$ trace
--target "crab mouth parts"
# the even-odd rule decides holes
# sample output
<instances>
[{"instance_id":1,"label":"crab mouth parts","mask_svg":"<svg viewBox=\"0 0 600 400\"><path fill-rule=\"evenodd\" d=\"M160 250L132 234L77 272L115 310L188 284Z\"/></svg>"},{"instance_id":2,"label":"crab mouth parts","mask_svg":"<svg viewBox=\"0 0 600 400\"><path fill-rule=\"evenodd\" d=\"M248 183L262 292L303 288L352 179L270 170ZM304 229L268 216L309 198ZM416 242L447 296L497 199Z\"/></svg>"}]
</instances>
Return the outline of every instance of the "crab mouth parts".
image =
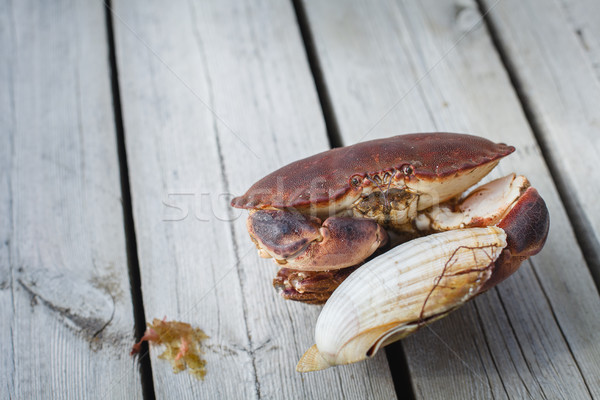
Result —
<instances>
[{"instance_id":1,"label":"crab mouth parts","mask_svg":"<svg viewBox=\"0 0 600 400\"><path fill-rule=\"evenodd\" d=\"M390 204L388 199L388 195L392 182L391 175L385 174L382 180L379 175L372 176L368 176L369 181L373 183L379 190L383 197L385 208L388 209L390 208ZM388 181L387 185L385 182L386 178Z\"/></svg>"},{"instance_id":2,"label":"crab mouth parts","mask_svg":"<svg viewBox=\"0 0 600 400\"><path fill-rule=\"evenodd\" d=\"M388 188L384 191L374 191L357 201L352 210L355 217L369 218L375 220L386 228L396 231L407 231L408 229L404 226L417 216L419 195L412 193L404 188Z\"/></svg>"}]
</instances>

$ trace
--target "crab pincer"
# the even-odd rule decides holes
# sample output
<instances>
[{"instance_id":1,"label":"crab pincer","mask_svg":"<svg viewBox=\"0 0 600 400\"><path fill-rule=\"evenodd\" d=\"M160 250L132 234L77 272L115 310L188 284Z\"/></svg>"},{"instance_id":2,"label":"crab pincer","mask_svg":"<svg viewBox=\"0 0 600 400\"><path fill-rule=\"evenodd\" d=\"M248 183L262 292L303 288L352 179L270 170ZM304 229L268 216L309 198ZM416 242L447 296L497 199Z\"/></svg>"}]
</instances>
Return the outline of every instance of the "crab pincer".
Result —
<instances>
[{"instance_id":1,"label":"crab pincer","mask_svg":"<svg viewBox=\"0 0 600 400\"><path fill-rule=\"evenodd\" d=\"M259 248L265 252L260 255L274 258L277 262L290 268L299 269L306 271L318 271L340 269L358 264L387 242L387 233L381 226L374 221L366 219L357 219L345 217L329 217L322 224L318 218L295 213L278 210L260 210L252 213L247 222L248 231Z\"/></svg>"}]
</instances>

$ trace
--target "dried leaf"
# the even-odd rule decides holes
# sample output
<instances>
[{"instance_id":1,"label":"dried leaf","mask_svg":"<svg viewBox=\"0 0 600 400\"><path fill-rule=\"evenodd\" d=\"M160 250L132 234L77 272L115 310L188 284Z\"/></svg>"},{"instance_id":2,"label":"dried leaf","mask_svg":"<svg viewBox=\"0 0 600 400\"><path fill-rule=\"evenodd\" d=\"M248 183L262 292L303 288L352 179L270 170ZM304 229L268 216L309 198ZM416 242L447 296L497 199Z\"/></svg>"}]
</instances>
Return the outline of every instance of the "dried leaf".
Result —
<instances>
[{"instance_id":1,"label":"dried leaf","mask_svg":"<svg viewBox=\"0 0 600 400\"><path fill-rule=\"evenodd\" d=\"M140 341L133 346L131 354L139 353L142 344L145 340L154 345L166 345L165 351L157 357L170 361L175 373L183 371L189 368L189 372L194 376L203 380L206 373L206 361L201 358L202 351L201 346L201 342L209 337L199 328L194 328L189 324L184 322L160 320L155 318L152 323L147 323L147 329Z\"/></svg>"}]
</instances>

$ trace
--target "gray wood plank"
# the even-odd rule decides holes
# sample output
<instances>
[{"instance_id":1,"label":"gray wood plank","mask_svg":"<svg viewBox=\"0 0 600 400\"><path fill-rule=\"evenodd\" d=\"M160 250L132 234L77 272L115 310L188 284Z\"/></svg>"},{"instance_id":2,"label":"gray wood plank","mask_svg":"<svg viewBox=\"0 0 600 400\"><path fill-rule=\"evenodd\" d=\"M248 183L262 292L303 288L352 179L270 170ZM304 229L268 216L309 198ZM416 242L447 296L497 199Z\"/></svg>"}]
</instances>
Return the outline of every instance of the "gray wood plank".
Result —
<instances>
[{"instance_id":1,"label":"gray wood plank","mask_svg":"<svg viewBox=\"0 0 600 400\"><path fill-rule=\"evenodd\" d=\"M135 335L125 244L118 160L113 110L104 9L101 2L57 1L53 2L3 1L0 5L0 161L0 327L0 392L9 398L141 398L141 386L137 364L127 355Z\"/></svg>"},{"instance_id":2,"label":"gray wood plank","mask_svg":"<svg viewBox=\"0 0 600 400\"><path fill-rule=\"evenodd\" d=\"M134 212L146 316L181 319L203 328L210 337L206 353L208 373L203 383L185 374L173 375L168 364L156 358L157 352L151 351L156 392L158 398L395 398L395 392L384 354L371 363L302 376L294 371L297 360L313 342L313 330L320 308L283 301L270 285L277 268L270 260L259 259L245 229L246 212L229 209L230 192L241 194L258 178L278 167L328 147L323 120L291 4L277 1L243 2L232 1L196 2L116 2L115 8L117 51Z\"/></svg>"},{"instance_id":3,"label":"gray wood plank","mask_svg":"<svg viewBox=\"0 0 600 400\"><path fill-rule=\"evenodd\" d=\"M544 146L554 173L561 185L565 199L585 247L596 283L600 282L600 205L598 201L600 174L597 167L600 154L600 30L598 23L600 4L596 1L565 1L547 2L532 1L526 2L506 1L490 13L490 19L497 31L498 39L512 68ZM600 397L600 364L597 352L589 353L585 363L593 365L590 388L596 397ZM581 332L577 347L586 348L593 347L585 333ZM565 291L560 282L554 282L549 290L561 293Z\"/></svg>"},{"instance_id":4,"label":"gray wood plank","mask_svg":"<svg viewBox=\"0 0 600 400\"><path fill-rule=\"evenodd\" d=\"M551 214L551 230L545 249L527 263L511 278L464 308L402 342L416 394L418 398L585 398L596 395L600 346L599 297L577 244L567 217L518 100L484 26L477 5L471 1L438 1L322 2L307 0L305 6L327 88L344 144L406 132L425 131L469 132L515 145L518 151L502 162L493 177L513 171L527 175L545 199Z\"/></svg>"}]
</instances>

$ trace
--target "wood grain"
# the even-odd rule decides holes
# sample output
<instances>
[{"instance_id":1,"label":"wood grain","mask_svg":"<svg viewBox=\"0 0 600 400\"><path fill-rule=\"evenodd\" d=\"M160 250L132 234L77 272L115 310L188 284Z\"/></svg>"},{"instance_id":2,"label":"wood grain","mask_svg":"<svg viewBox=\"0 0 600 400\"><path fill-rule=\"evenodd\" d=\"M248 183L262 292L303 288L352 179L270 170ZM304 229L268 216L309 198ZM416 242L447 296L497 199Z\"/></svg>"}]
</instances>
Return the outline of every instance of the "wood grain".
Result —
<instances>
[{"instance_id":1,"label":"wood grain","mask_svg":"<svg viewBox=\"0 0 600 400\"><path fill-rule=\"evenodd\" d=\"M0 143L0 318L3 322L0 331L0 391L10 398L141 398L141 385L136 363L127 355L135 334L125 244L116 138L114 124L104 9L101 2L56 1L51 3L2 1L0 12Z\"/></svg>"},{"instance_id":2,"label":"wood grain","mask_svg":"<svg viewBox=\"0 0 600 400\"><path fill-rule=\"evenodd\" d=\"M259 259L245 229L246 213L229 208L230 193L241 194L258 178L290 161L327 149L328 145L314 85L303 50L291 4L277 1L242 2L232 1L210 2L132 2L118 1L114 9L118 64L122 95L124 122L145 309L148 318L165 316L199 325L210 337L206 351L208 373L203 383L184 373L173 375L168 364L156 358L157 352L151 350L155 389L158 398L395 398L395 392L384 354L369 363L304 375L295 372L296 361L313 342L313 332L319 308L283 301L270 285L277 267L270 260Z\"/></svg>"},{"instance_id":3,"label":"wood grain","mask_svg":"<svg viewBox=\"0 0 600 400\"><path fill-rule=\"evenodd\" d=\"M590 183L600 181L600 173L597 168L600 152L600 29L597 22L600 11L600 3L592 1L573 1L565 0L547 3L536 1L524 2L508 1L501 4L490 13L490 19L498 35L498 40L513 71L528 110L542 142L554 174L561 186L563 198L583 244L597 285L600 279L600 206L597 200L600 195L599 185ZM600 397L600 342L597 331L591 336L577 324L564 327L569 331L569 336L577 338L573 348L581 349L582 355L578 362L585 374L589 389L594 397ZM563 282L555 280L543 282L546 291L569 296L576 292L567 292ZM582 314L577 308L567 308L564 312ZM560 301L554 296L550 298L553 303ZM554 309L561 310L556 304ZM561 319L567 316L557 315Z\"/></svg>"},{"instance_id":4,"label":"wood grain","mask_svg":"<svg viewBox=\"0 0 600 400\"><path fill-rule=\"evenodd\" d=\"M477 5L471 1L381 1L376 4L359 2L322 2L308 0L304 3L328 94L345 144L402 133L421 131L449 131L473 133L517 146L517 152L501 163L493 177L513 171L527 175L546 200L551 214L551 230L545 249L522 266L513 277L454 314L402 342L416 396L420 398L520 398L524 397L583 398L597 395L600 323L598 312L600 300L550 176L517 97L482 21Z\"/></svg>"}]
</instances>

